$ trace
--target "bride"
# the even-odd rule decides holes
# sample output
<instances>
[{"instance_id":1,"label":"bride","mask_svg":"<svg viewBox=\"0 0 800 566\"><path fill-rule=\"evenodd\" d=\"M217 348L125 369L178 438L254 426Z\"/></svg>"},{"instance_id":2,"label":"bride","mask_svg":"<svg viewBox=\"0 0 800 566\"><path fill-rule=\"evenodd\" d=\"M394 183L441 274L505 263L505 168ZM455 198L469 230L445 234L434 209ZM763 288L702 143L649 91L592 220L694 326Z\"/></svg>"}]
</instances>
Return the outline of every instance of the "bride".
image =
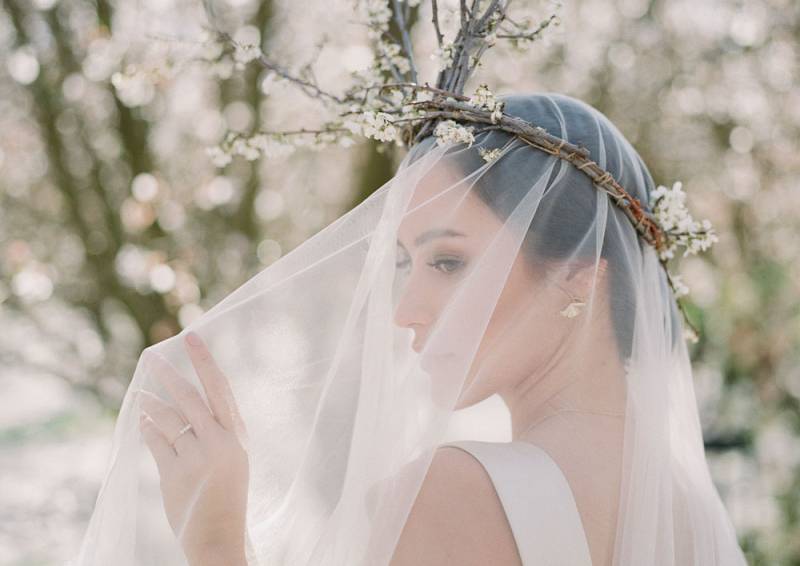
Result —
<instances>
[{"instance_id":1,"label":"bride","mask_svg":"<svg viewBox=\"0 0 800 566\"><path fill-rule=\"evenodd\" d=\"M732 525L709 474L677 302L657 250L642 237L621 206L579 167L500 129L485 128L470 139L450 140L440 130L411 148L392 179L361 204L228 296L179 336L150 347L142 355L117 424L113 457L76 565L439 565L698 566L746 564ZM556 93L504 96L505 111L581 148L637 201L650 204L657 189L642 158L604 115L579 100ZM483 432L505 428L506 433L491 441ZM464 415L460 433L451 425Z\"/></svg>"}]
</instances>

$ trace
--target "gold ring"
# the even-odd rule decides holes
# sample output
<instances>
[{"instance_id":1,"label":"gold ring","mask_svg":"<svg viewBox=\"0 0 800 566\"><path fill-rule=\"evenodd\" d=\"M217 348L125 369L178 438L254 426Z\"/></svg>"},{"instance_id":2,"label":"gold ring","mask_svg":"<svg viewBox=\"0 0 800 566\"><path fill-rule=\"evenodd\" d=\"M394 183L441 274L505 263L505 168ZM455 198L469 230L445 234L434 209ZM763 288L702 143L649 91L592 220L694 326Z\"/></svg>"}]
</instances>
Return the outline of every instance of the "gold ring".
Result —
<instances>
[{"instance_id":1,"label":"gold ring","mask_svg":"<svg viewBox=\"0 0 800 566\"><path fill-rule=\"evenodd\" d=\"M173 447L178 438L193 428L191 423L189 423L184 426L170 443Z\"/></svg>"}]
</instances>

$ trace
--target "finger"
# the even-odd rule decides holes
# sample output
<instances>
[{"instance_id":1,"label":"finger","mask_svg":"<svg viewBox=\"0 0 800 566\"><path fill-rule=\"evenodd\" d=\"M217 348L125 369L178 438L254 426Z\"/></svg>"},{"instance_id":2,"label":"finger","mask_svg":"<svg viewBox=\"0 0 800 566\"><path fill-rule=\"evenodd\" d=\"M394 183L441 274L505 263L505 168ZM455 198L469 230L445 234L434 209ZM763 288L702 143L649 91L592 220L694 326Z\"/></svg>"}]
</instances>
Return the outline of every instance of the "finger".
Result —
<instances>
[{"instance_id":1,"label":"finger","mask_svg":"<svg viewBox=\"0 0 800 566\"><path fill-rule=\"evenodd\" d=\"M174 447L178 454L184 453L191 448L196 440L192 430L180 434L186 424L182 416L170 405L148 391L140 390L139 395L140 407L153 422L170 446Z\"/></svg>"},{"instance_id":2,"label":"finger","mask_svg":"<svg viewBox=\"0 0 800 566\"><path fill-rule=\"evenodd\" d=\"M164 357L157 353L152 353L150 359L155 377L165 388L176 404L181 414L194 426L198 435L217 424L210 411L209 407L202 398L198 390L177 372L174 368Z\"/></svg>"},{"instance_id":3,"label":"finger","mask_svg":"<svg viewBox=\"0 0 800 566\"><path fill-rule=\"evenodd\" d=\"M185 340L190 359L203 386L213 412L220 424L228 430L234 431L239 427L243 427L243 423L238 411L235 400L226 377L217 364L201 337L196 332L189 332Z\"/></svg>"},{"instance_id":4,"label":"finger","mask_svg":"<svg viewBox=\"0 0 800 566\"><path fill-rule=\"evenodd\" d=\"M139 426L144 440L155 460L160 474L170 464L174 461L177 455L174 449L169 444L151 419L145 414L141 414Z\"/></svg>"}]
</instances>

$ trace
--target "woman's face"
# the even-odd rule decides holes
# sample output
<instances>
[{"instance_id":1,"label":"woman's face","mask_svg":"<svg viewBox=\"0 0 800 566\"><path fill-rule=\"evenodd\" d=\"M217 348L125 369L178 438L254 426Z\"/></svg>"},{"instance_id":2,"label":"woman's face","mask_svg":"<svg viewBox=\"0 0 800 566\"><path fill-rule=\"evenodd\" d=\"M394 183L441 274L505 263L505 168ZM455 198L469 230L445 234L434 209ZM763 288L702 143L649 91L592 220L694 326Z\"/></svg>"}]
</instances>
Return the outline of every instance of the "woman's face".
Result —
<instances>
[{"instance_id":1,"label":"woman's face","mask_svg":"<svg viewBox=\"0 0 800 566\"><path fill-rule=\"evenodd\" d=\"M458 379L465 368L453 371L453 363L471 357L479 340L478 346L462 387L456 409L467 407L526 378L546 364L569 328L570 321L557 314L570 300L564 292L535 272L524 255L515 251L518 239L504 227L504 223L465 183L451 188L456 178L440 165L418 185L398 230L397 270L400 283L395 312L395 324L414 330L413 350L422 353L421 365L437 380ZM504 255L497 265L507 266L512 257L512 267L507 277L492 267L491 262ZM428 342L442 313L447 312L442 328L432 344ZM480 313L483 305L494 306L485 331L481 332L486 316ZM505 282L496 303L491 290L499 285ZM457 290L465 293L448 305ZM471 275L468 286L463 286L467 274ZM451 316L448 307L456 310L457 316Z\"/></svg>"}]
</instances>

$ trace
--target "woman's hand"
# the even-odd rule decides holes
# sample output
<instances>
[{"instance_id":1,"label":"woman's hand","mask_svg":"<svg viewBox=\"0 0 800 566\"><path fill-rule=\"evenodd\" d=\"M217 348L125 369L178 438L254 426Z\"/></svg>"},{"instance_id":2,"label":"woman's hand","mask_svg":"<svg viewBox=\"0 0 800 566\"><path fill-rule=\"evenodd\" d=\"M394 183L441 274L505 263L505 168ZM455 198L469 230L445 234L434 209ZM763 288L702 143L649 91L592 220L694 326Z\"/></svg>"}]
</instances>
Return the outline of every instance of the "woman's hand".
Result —
<instances>
[{"instance_id":1,"label":"woman's hand","mask_svg":"<svg viewBox=\"0 0 800 566\"><path fill-rule=\"evenodd\" d=\"M155 354L151 360L155 376L163 385L176 404L169 404L150 392L142 390L138 392L141 410L140 427L145 441L157 464L165 510L170 524L192 566L204 566L208 564L246 565L245 552L246 514L249 472L245 429L226 378L197 334L190 332L184 342L192 364L206 393L208 406L197 389L186 380L162 357Z\"/></svg>"}]
</instances>

